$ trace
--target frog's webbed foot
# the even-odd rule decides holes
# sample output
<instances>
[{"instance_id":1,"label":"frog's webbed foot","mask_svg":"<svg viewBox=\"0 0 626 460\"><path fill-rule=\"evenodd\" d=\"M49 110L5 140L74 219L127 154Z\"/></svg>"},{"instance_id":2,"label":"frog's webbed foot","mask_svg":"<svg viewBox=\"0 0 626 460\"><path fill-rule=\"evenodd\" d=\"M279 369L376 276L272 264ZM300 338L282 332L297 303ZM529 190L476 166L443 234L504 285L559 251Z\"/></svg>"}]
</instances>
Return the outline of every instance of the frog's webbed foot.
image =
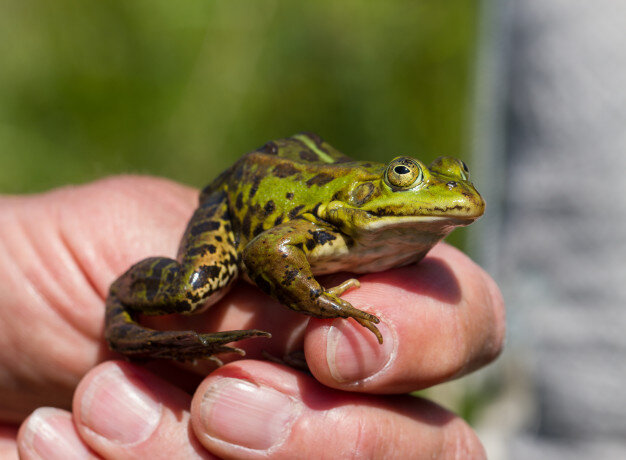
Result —
<instances>
[{"instance_id":1,"label":"frog's webbed foot","mask_svg":"<svg viewBox=\"0 0 626 460\"><path fill-rule=\"evenodd\" d=\"M159 342L159 348L150 353L150 357L175 359L181 361L189 361L199 359L209 359L221 366L221 360L215 357L216 354L229 353L235 353L241 356L245 356L245 351L237 347L225 346L229 343L253 337L271 337L270 333L258 330L235 330L211 333L197 333L193 331L180 332L173 342L169 340Z\"/></svg>"},{"instance_id":2,"label":"frog's webbed foot","mask_svg":"<svg viewBox=\"0 0 626 460\"><path fill-rule=\"evenodd\" d=\"M229 343L253 337L271 337L270 333L259 330L238 330L209 333L198 333L194 331L160 331L141 326L135 322L126 313L120 313L118 317L114 317L106 331L107 339L112 350L124 354L130 358L136 359L155 358L165 358L183 361L192 361L198 359L211 359L220 365L220 360L212 355L224 353L236 353L240 355L245 355L244 350L226 345Z\"/></svg>"},{"instance_id":3,"label":"frog's webbed foot","mask_svg":"<svg viewBox=\"0 0 626 460\"><path fill-rule=\"evenodd\" d=\"M383 338L376 326L380 321L376 316L355 308L348 302L338 296L350 289L360 287L359 281L355 279L350 279L333 288L325 289L322 293L316 300L317 305L321 312L318 316L323 317L342 317L346 318L350 317L369 330L375 335L379 343L383 344Z\"/></svg>"}]
</instances>

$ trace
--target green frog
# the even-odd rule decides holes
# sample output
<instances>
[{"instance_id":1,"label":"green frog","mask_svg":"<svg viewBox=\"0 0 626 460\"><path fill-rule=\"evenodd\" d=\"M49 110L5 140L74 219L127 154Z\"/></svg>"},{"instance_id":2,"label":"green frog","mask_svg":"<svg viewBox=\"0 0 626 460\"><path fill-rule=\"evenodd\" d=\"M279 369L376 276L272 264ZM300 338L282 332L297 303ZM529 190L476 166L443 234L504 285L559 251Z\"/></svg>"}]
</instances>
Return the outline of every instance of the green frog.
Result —
<instances>
[{"instance_id":1,"label":"green frog","mask_svg":"<svg viewBox=\"0 0 626 460\"><path fill-rule=\"evenodd\" d=\"M302 133L289 138L269 142L259 149L245 155L201 191L197 208L184 232L176 258L150 257L132 266L111 285L106 305L106 337L111 349L131 357L188 360L207 358L219 361L215 354L231 352L243 354L243 350L226 344L246 338L270 336L268 332L257 330L239 330L209 333L190 331L159 331L142 326L137 321L137 315L190 314L200 312L219 300L240 276L290 309L319 318L351 318L372 332L382 344L377 317L354 307L339 295L360 285L354 278L330 288L322 287L314 276L344 271L358 274L380 271L417 262L455 227L470 224L484 213L485 203L470 181L468 168L464 162L450 157L437 158L429 166L409 156L398 156L387 164L351 160L313 133Z\"/></svg>"}]
</instances>

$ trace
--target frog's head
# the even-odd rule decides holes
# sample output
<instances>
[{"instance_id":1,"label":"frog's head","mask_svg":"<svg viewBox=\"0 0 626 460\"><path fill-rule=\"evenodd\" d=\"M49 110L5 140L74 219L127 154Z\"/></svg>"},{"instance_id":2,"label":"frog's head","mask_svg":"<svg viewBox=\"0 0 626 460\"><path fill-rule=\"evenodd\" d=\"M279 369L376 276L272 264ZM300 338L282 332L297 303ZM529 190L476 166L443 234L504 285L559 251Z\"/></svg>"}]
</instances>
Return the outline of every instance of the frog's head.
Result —
<instances>
[{"instance_id":1,"label":"frog's head","mask_svg":"<svg viewBox=\"0 0 626 460\"><path fill-rule=\"evenodd\" d=\"M405 156L400 156L391 161L382 172L379 179L375 181L365 181L355 185L349 193L348 203L366 214L360 213L360 222L353 222L359 228L372 230L390 226L430 226L450 229L456 226L470 224L484 213L485 202L469 180L469 169L465 163L457 159L449 157L441 157L435 160L428 166L416 159Z\"/></svg>"}]
</instances>

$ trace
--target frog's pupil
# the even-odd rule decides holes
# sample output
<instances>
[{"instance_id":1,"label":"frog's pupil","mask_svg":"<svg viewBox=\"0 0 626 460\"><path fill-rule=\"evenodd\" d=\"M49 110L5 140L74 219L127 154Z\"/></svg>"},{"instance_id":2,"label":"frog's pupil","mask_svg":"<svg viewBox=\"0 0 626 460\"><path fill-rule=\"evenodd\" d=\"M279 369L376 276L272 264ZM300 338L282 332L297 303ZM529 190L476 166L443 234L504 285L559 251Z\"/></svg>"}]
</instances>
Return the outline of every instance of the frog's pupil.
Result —
<instances>
[{"instance_id":1,"label":"frog's pupil","mask_svg":"<svg viewBox=\"0 0 626 460\"><path fill-rule=\"evenodd\" d=\"M397 174L406 174L410 172L409 168L403 165L399 165L395 167L394 170Z\"/></svg>"}]
</instances>

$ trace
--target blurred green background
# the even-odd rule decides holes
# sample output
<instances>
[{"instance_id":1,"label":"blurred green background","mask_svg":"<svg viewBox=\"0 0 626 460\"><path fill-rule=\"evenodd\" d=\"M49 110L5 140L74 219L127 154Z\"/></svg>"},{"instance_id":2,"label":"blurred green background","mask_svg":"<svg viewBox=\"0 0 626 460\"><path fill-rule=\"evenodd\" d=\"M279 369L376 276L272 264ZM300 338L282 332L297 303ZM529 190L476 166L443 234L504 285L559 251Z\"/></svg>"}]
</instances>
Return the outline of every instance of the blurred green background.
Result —
<instances>
[{"instance_id":1,"label":"blurred green background","mask_svg":"<svg viewBox=\"0 0 626 460\"><path fill-rule=\"evenodd\" d=\"M478 2L465 0L433 1L221 1L194 0L179 2L160 0L101 1L87 0L1 0L0 5L0 193L34 192L69 183L79 183L116 173L147 173L165 176L200 187L240 156L270 140L305 130L316 132L351 157L387 161L402 151L428 161L442 154L466 157Z\"/></svg>"}]
</instances>

